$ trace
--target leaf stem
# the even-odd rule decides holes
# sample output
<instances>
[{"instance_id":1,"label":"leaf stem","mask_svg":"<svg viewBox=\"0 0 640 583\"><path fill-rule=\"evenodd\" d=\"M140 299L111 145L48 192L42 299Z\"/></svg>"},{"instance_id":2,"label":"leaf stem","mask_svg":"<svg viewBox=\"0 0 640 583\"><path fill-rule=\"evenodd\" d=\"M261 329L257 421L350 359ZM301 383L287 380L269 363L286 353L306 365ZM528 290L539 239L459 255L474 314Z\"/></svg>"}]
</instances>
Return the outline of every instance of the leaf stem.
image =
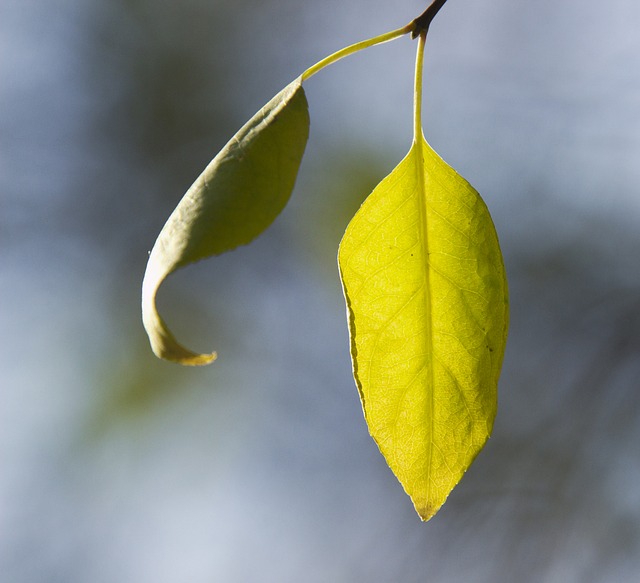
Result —
<instances>
[{"instance_id":1,"label":"leaf stem","mask_svg":"<svg viewBox=\"0 0 640 583\"><path fill-rule=\"evenodd\" d=\"M406 34L413 33L415 26L413 20L412 22L400 28L348 46L334 53L323 59L305 71L302 75L303 81L309 78L327 66L341 59L357 52L375 45L387 42L395 39Z\"/></svg>"},{"instance_id":2,"label":"leaf stem","mask_svg":"<svg viewBox=\"0 0 640 583\"><path fill-rule=\"evenodd\" d=\"M424 51L427 33L427 29L423 29L419 34L419 38L417 50L415 73L414 96L414 143L417 143L422 137L422 109L423 87L423 73Z\"/></svg>"},{"instance_id":3,"label":"leaf stem","mask_svg":"<svg viewBox=\"0 0 640 583\"><path fill-rule=\"evenodd\" d=\"M430 6L418 17L405 26L394 30L348 46L332 54L321 60L303 72L300 79L304 81L326 67L345 57L378 44L385 43L410 33L412 40L419 36L426 36L430 23L447 0L434 0Z\"/></svg>"}]
</instances>

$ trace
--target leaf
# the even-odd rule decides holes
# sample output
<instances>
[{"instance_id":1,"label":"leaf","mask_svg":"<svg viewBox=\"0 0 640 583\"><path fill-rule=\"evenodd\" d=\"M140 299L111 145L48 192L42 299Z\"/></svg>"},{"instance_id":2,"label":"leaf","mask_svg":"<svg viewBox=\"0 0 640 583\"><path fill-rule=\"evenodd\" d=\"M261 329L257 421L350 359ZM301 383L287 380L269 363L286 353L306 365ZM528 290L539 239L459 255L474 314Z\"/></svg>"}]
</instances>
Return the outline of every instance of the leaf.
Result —
<instances>
[{"instance_id":1,"label":"leaf","mask_svg":"<svg viewBox=\"0 0 640 583\"><path fill-rule=\"evenodd\" d=\"M505 273L497 236L487 207L472 186L443 161L421 136L400 164L372 192L348 226L339 249L339 265L348 311L353 369L369 431L423 520L428 520L437 512L490 436L497 408L497 384L504 354L508 324L508 293Z\"/></svg>"},{"instance_id":2,"label":"leaf","mask_svg":"<svg viewBox=\"0 0 640 583\"><path fill-rule=\"evenodd\" d=\"M287 86L247 122L210 163L184 196L161 231L150 254L143 282L142 303L143 322L154 352L158 357L188 365L203 365L215 360L216 354L198 354L180 345L157 312L156 297L158 289L167 276L179 268L195 261L230 250L253 240L271 224L287 203L293 188L308 137L309 127L308 105L302 85L302 78L298 78Z\"/></svg>"}]
</instances>

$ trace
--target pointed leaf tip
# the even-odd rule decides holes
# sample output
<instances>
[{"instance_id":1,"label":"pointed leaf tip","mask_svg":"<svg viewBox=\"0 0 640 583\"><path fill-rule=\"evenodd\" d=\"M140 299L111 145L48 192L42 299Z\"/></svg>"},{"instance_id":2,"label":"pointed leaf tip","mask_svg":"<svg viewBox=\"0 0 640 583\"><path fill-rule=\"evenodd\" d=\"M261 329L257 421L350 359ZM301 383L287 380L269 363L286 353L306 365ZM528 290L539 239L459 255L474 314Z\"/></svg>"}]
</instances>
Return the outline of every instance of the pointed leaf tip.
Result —
<instances>
[{"instance_id":1,"label":"pointed leaf tip","mask_svg":"<svg viewBox=\"0 0 640 583\"><path fill-rule=\"evenodd\" d=\"M168 329L163 321L156 312L155 316L145 314L145 327L149 336L153 352L158 358L184 365L191 366L200 366L209 364L217 358L217 353L203 354L199 354L191 351L180 344Z\"/></svg>"},{"instance_id":2,"label":"pointed leaf tip","mask_svg":"<svg viewBox=\"0 0 640 583\"><path fill-rule=\"evenodd\" d=\"M423 139L414 143L406 158L372 192L348 226L339 248L339 265L348 312L354 374L369 430L389 465L412 500L419 515L425 521L434 516L489 438L497 408L497 385L506 343L508 320L508 295L506 277L496 232L486 206L474 188L442 160Z\"/></svg>"},{"instance_id":3,"label":"pointed leaf tip","mask_svg":"<svg viewBox=\"0 0 640 583\"><path fill-rule=\"evenodd\" d=\"M178 343L158 313L156 306L156 294L163 281L178 268L207 257L219 254L250 242L268 228L285 206L292 192L309 133L309 118L307 101L302 85L302 79L298 78L280 92L245 124L210 163L184 196L167 221L156 241L149 257L143 283L142 306L143 322L154 352L158 357L187 365L202 365L210 363L216 358L216 354L198 354L187 349Z\"/></svg>"}]
</instances>

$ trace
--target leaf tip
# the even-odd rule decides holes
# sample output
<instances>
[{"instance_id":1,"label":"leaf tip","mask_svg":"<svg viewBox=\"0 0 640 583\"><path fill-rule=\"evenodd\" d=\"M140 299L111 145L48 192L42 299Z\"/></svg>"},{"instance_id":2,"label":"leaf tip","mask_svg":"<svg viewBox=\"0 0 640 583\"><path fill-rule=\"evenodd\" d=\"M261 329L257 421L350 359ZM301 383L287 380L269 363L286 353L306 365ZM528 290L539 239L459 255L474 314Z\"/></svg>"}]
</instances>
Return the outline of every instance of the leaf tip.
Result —
<instances>
[{"instance_id":1,"label":"leaf tip","mask_svg":"<svg viewBox=\"0 0 640 583\"><path fill-rule=\"evenodd\" d=\"M437 506L431 505L419 505L414 502L414 507L419 517L422 522L427 522L436 515L441 508L442 504Z\"/></svg>"},{"instance_id":2,"label":"leaf tip","mask_svg":"<svg viewBox=\"0 0 640 583\"><path fill-rule=\"evenodd\" d=\"M166 337L162 342L152 341L152 349L154 353L158 358L183 365L190 366L202 366L210 364L217 359L217 352L207 353L197 353L187 349L175 341L166 342Z\"/></svg>"},{"instance_id":3,"label":"leaf tip","mask_svg":"<svg viewBox=\"0 0 640 583\"><path fill-rule=\"evenodd\" d=\"M149 332L149 337L154 354L159 358L169 361L188 366L202 366L207 365L217 359L217 352L207 353L196 353L186 348L179 343L168 329L162 320L158 318L160 326L154 327L156 328Z\"/></svg>"},{"instance_id":4,"label":"leaf tip","mask_svg":"<svg viewBox=\"0 0 640 583\"><path fill-rule=\"evenodd\" d=\"M143 302L143 321L153 352L158 358L169 361L188 366L201 366L209 364L217 358L217 352L207 353L197 353L190 350L181 345L176 339L157 312L153 297L149 305Z\"/></svg>"},{"instance_id":5,"label":"leaf tip","mask_svg":"<svg viewBox=\"0 0 640 583\"><path fill-rule=\"evenodd\" d=\"M187 351L189 354L175 358L162 357L170 361L176 362L182 365L191 366L204 366L210 364L217 359L217 352L208 353L204 353L200 354Z\"/></svg>"},{"instance_id":6,"label":"leaf tip","mask_svg":"<svg viewBox=\"0 0 640 583\"><path fill-rule=\"evenodd\" d=\"M190 366L202 366L210 364L217 359L217 352L207 353L196 353L186 348L177 342L169 332L169 335L156 335L150 336L151 344L153 352L158 358L183 365Z\"/></svg>"}]
</instances>

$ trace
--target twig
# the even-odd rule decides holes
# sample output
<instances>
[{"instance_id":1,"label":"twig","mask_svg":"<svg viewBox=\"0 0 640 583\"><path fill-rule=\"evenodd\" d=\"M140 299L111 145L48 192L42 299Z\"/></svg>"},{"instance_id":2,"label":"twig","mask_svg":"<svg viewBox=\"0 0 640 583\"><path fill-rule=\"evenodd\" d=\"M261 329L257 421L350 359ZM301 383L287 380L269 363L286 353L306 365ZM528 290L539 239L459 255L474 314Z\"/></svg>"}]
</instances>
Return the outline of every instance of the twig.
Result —
<instances>
[{"instance_id":1,"label":"twig","mask_svg":"<svg viewBox=\"0 0 640 583\"><path fill-rule=\"evenodd\" d=\"M413 20L411 24L413 27L411 34L411 38L414 39L422 33L426 34L432 21L438 12L446 2L448 0L434 0L432 3L420 16Z\"/></svg>"}]
</instances>

